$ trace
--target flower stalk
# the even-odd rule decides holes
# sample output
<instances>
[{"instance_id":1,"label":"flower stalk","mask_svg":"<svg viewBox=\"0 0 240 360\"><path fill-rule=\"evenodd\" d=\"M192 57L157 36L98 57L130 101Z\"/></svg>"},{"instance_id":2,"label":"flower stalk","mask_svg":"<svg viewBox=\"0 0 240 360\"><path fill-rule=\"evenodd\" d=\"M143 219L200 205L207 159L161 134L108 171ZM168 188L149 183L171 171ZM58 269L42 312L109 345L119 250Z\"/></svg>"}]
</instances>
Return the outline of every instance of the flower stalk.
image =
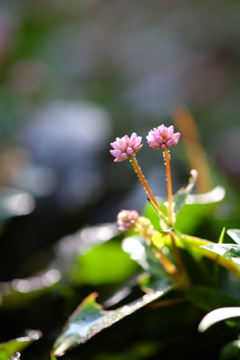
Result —
<instances>
[{"instance_id":1,"label":"flower stalk","mask_svg":"<svg viewBox=\"0 0 240 360\"><path fill-rule=\"evenodd\" d=\"M166 272L175 280L176 278L177 268L168 258L163 252L161 249L157 248L153 245L152 246L152 247L154 251L156 256L160 261Z\"/></svg>"},{"instance_id":2,"label":"flower stalk","mask_svg":"<svg viewBox=\"0 0 240 360\"><path fill-rule=\"evenodd\" d=\"M115 142L111 143L113 150L110 150L111 155L115 156L115 162L120 162L129 159L138 177L150 200L157 208L161 212L159 205L146 179L144 176L142 171L136 159L136 153L141 149L143 145L141 142L143 138L134 133L129 137L126 135L121 138L116 138Z\"/></svg>"},{"instance_id":3,"label":"flower stalk","mask_svg":"<svg viewBox=\"0 0 240 360\"><path fill-rule=\"evenodd\" d=\"M134 230L145 237L147 243L152 249L156 257L158 258L165 270L171 277L181 288L185 288L189 286L189 279L184 266L180 252L175 240L176 236L172 228L175 219L172 189L172 181L170 161L171 159L169 149L178 144L180 136L179 132L174 133L174 126L168 127L161 125L149 132L147 139L149 146L156 149L162 150L164 161L166 168L166 175L168 200L167 213L168 219L167 224L164 216L160 221L160 226L162 220L164 227L169 234L173 252L175 259L175 264L166 256L161 248L155 245L152 240L156 232L150 220L141 216L134 210L123 210L119 213L117 221L119 230L124 231ZM142 147L142 138L133 133L129 138L126 134L123 138L116 138L115 142L111 143L113 150L110 150L111 155L115 157L114 162L121 162L128 159L133 167L147 195L150 202L157 212L163 213L140 167L136 158L136 154Z\"/></svg>"},{"instance_id":4,"label":"flower stalk","mask_svg":"<svg viewBox=\"0 0 240 360\"><path fill-rule=\"evenodd\" d=\"M140 167L136 158L131 158L130 161L138 177L150 200L156 206L159 211L161 211L161 210L157 201L146 179Z\"/></svg>"},{"instance_id":5,"label":"flower stalk","mask_svg":"<svg viewBox=\"0 0 240 360\"><path fill-rule=\"evenodd\" d=\"M172 188L171 170L170 163L170 154L169 149L174 146L177 145L180 137L180 132L174 133L174 126L167 127L161 124L160 126L150 131L147 137L147 141L150 147L162 150L166 168L166 175L168 195L168 220L171 226L173 223L173 209Z\"/></svg>"},{"instance_id":6,"label":"flower stalk","mask_svg":"<svg viewBox=\"0 0 240 360\"><path fill-rule=\"evenodd\" d=\"M172 225L173 225L173 205L172 186L171 168L170 163L170 152L169 150L165 150L163 153L164 160L166 168L166 178L167 184L168 202L168 220L171 226Z\"/></svg>"}]
</instances>

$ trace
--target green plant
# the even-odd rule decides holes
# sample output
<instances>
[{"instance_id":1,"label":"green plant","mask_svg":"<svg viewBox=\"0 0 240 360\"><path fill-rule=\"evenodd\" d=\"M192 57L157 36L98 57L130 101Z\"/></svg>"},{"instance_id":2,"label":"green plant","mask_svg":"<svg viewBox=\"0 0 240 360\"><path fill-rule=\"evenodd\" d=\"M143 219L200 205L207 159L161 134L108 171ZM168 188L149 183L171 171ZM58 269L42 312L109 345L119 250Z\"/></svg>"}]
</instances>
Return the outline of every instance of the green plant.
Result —
<instances>
[{"instance_id":1,"label":"green plant","mask_svg":"<svg viewBox=\"0 0 240 360\"><path fill-rule=\"evenodd\" d=\"M205 313L221 306L233 304L240 304L238 299L231 296L219 288L220 266L224 268L238 278L240 277L239 262L239 246L228 244L221 244L224 236L224 229L217 245L210 241L181 233L176 226L178 215L185 205L195 208L195 197L191 197L191 205L186 205L189 201L190 195L197 178L197 171L192 169L189 183L185 188L181 188L173 197L172 192L172 186L170 160L170 148L177 144L181 133L174 133L174 126L166 127L162 125L150 131L147 138L150 147L162 150L165 164L168 194L168 202L158 201L147 182L136 159L136 153L142 148L141 139L135 132L129 137L117 138L115 142L110 145L114 148L110 152L115 158L115 162L120 162L129 159L135 171L147 194L149 203L146 207L145 213L141 216L134 210L123 210L119 213L117 221L119 229L124 232L123 248L144 270L136 276L136 280L144 295L129 303L112 310L105 310L96 301L97 293L90 294L80 305L68 321L53 347L52 358L63 355L70 349L87 341L101 331L143 307L154 303L153 307L164 307L188 302Z\"/></svg>"},{"instance_id":2,"label":"green plant","mask_svg":"<svg viewBox=\"0 0 240 360\"><path fill-rule=\"evenodd\" d=\"M85 343L97 334L131 315L135 317L137 310L145 308L146 312L140 312L140 325L144 330L139 341L127 341L123 338L122 350L115 353L110 346L109 331L104 350L99 343L99 354L92 355L93 360L154 359L159 356L173 358L181 351L182 358L186 359L191 358L200 359L203 355L208 358L225 360L238 358L239 343L236 339L240 330L239 321L229 322L223 327L218 328L218 322L234 317L239 317L240 299L238 288L240 273L240 231L235 229L226 230L228 234L237 244L224 244L225 227L218 238L212 241L183 233L183 229L191 229L202 216L211 217L216 205L224 198L224 188L217 187L205 194L191 195L198 176L196 169L191 171L188 185L182 188L173 195L170 159L170 149L179 143L180 133L174 133L174 128L162 125L149 132L147 139L150 147L162 150L166 169L167 191L168 196L167 201L156 197L150 187L135 156L142 147L142 138L135 133L128 137L117 138L112 144L111 154L115 157L115 163L129 159L147 195L148 201L141 216L136 210L120 210L117 219L117 229L115 224L104 224L94 228L86 228L76 235L82 240L76 243L76 236L61 240L58 246L56 259L42 274L26 279L19 279L0 286L3 308L9 309L33 302L47 294L57 293L69 302L74 292L73 287L85 285L100 289L108 284L109 299L104 298L104 307L96 302L97 292L93 292L85 298L69 318L62 331L55 341L51 351L51 359L54 360L81 344ZM41 337L40 332L29 332L38 335L19 338L0 344L0 360L19 359L21 350L35 340ZM216 331L208 337L208 328L215 323ZM207 332L204 339L202 332ZM77 248L81 243L81 251Z\"/></svg>"}]
</instances>

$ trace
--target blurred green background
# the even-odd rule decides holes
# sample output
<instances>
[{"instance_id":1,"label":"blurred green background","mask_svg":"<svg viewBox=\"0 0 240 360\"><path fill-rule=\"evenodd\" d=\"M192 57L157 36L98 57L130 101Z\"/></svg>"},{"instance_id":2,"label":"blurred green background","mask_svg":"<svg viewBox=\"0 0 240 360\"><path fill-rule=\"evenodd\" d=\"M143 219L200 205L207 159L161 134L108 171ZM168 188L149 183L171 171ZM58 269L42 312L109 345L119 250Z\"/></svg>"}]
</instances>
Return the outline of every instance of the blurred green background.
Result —
<instances>
[{"instance_id":1,"label":"blurred green background","mask_svg":"<svg viewBox=\"0 0 240 360\"><path fill-rule=\"evenodd\" d=\"M22 216L2 221L8 217L5 212L8 205L4 205L2 211L0 267L0 280L5 281L30 275L46 267L53 255L52 245L63 236L74 232L83 226L114 221L120 208L135 208L140 211L145 203L145 195L128 163L114 164L109 152L110 144L115 138L136 131L146 144L145 137L150 129L163 123L168 126L172 124L172 114L179 104L187 107L194 117L216 179L214 184L225 182L231 191L239 192L240 168L240 127L239 123L240 103L240 8L237 1L229 1L121 0L0 0L0 184L3 198L10 187L27 194L32 198L21 198L13 210ZM166 196L164 169L161 154L145 146L137 157L156 194ZM178 150L172 150L173 162L174 190L186 184L189 169L184 148L180 143ZM217 219L227 220L227 214L236 215L228 203Z\"/></svg>"}]
</instances>

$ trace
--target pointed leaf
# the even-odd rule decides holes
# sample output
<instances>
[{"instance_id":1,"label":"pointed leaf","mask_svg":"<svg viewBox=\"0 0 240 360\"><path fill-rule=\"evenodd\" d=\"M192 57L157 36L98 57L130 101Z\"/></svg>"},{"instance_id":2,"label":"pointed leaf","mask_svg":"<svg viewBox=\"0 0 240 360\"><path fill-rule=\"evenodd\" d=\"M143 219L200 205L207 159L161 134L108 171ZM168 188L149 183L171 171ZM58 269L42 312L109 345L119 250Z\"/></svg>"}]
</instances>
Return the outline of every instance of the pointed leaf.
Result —
<instances>
[{"instance_id":1,"label":"pointed leaf","mask_svg":"<svg viewBox=\"0 0 240 360\"><path fill-rule=\"evenodd\" d=\"M222 308L216 309L207 314L201 321L199 325L198 329L200 332L204 332L206 330L211 326L220 321L229 319L230 318L240 317L240 307L224 307Z\"/></svg>"},{"instance_id":2,"label":"pointed leaf","mask_svg":"<svg viewBox=\"0 0 240 360\"><path fill-rule=\"evenodd\" d=\"M164 215L154 203L148 198L148 200L151 206L159 218L163 220L164 221L166 221L166 217Z\"/></svg>"},{"instance_id":3,"label":"pointed leaf","mask_svg":"<svg viewBox=\"0 0 240 360\"><path fill-rule=\"evenodd\" d=\"M240 265L240 245L230 244L213 244L209 245L203 246L203 248L211 251L222 256L227 259L238 265Z\"/></svg>"},{"instance_id":4,"label":"pointed leaf","mask_svg":"<svg viewBox=\"0 0 240 360\"><path fill-rule=\"evenodd\" d=\"M239 245L240 245L240 230L238 229L230 229L226 231L228 232L227 233L235 242L236 243Z\"/></svg>"},{"instance_id":5,"label":"pointed leaf","mask_svg":"<svg viewBox=\"0 0 240 360\"><path fill-rule=\"evenodd\" d=\"M187 187L181 189L175 194L174 199L175 206L174 207L174 212L177 214L182 208L185 204L188 196L192 190L196 182L198 173L197 172L196 170L191 170L190 175L189 182L187 186Z\"/></svg>"},{"instance_id":6,"label":"pointed leaf","mask_svg":"<svg viewBox=\"0 0 240 360\"><path fill-rule=\"evenodd\" d=\"M121 307L115 310L106 311L95 301L97 294L95 293L91 294L83 301L70 318L63 331L56 341L53 347L52 354L54 356L60 356L70 349L87 341L92 337L104 329L109 327L124 318L157 299L170 290L170 287L166 287L161 290L149 293L129 304Z\"/></svg>"},{"instance_id":7,"label":"pointed leaf","mask_svg":"<svg viewBox=\"0 0 240 360\"><path fill-rule=\"evenodd\" d=\"M196 258L204 256L214 261L217 261L220 265L224 267L233 273L238 277L240 277L240 269L236 261L233 261L233 257L232 259L231 256L221 256L218 252L213 250L218 248L225 247L227 244L215 244L208 240L188 235L182 235L181 240L177 240L177 244L182 247L187 247L192 250ZM229 246L238 246L236 245L228 244Z\"/></svg>"},{"instance_id":8,"label":"pointed leaf","mask_svg":"<svg viewBox=\"0 0 240 360\"><path fill-rule=\"evenodd\" d=\"M42 335L40 331L33 330L29 330L26 336L18 338L2 343L0 343L0 359L3 360L9 360L10 357L14 356L15 353L20 352L34 341L38 340Z\"/></svg>"},{"instance_id":9,"label":"pointed leaf","mask_svg":"<svg viewBox=\"0 0 240 360\"><path fill-rule=\"evenodd\" d=\"M149 199L148 200L149 202L154 211L158 218L157 223L157 228L161 228L159 229L161 230L167 229L172 226L171 225L167 219L167 218L162 209L158 209L154 203ZM153 221L152 224L154 225ZM150 218L151 219L152 215Z\"/></svg>"},{"instance_id":10,"label":"pointed leaf","mask_svg":"<svg viewBox=\"0 0 240 360\"><path fill-rule=\"evenodd\" d=\"M217 251L218 247L220 248L225 246L232 247L238 247L238 245L226 244L217 244L205 239L183 234L176 237L176 245L181 248L186 249L190 252L193 258L197 261L201 260L202 257L205 256L213 261L217 261L220 265L224 267L233 273L238 277L240 277L239 258L240 254L232 251L228 253L225 248L226 256L222 256ZM160 246L171 246L170 239L167 235L163 237L161 233L156 233L154 236L152 241L157 245L160 244Z\"/></svg>"},{"instance_id":11,"label":"pointed leaf","mask_svg":"<svg viewBox=\"0 0 240 360\"><path fill-rule=\"evenodd\" d=\"M225 232L226 231L225 227L224 227L221 232L220 236L218 240L218 244L222 244L224 240Z\"/></svg>"},{"instance_id":12,"label":"pointed leaf","mask_svg":"<svg viewBox=\"0 0 240 360\"><path fill-rule=\"evenodd\" d=\"M156 212L155 209L151 204L149 200L145 205L145 207L142 215L148 218L149 219L156 230L161 230L160 223L160 217L157 210ZM165 200L166 199L157 198L157 200L162 210L166 208L163 204L163 203Z\"/></svg>"}]
</instances>

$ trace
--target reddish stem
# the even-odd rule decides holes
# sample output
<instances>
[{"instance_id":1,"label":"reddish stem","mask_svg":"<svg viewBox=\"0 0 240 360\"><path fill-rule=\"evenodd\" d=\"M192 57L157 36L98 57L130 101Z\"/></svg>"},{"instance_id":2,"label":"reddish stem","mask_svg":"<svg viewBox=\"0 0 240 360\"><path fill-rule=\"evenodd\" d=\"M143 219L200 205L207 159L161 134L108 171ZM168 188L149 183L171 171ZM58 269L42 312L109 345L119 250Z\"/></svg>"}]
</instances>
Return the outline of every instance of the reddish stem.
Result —
<instances>
[{"instance_id":1,"label":"reddish stem","mask_svg":"<svg viewBox=\"0 0 240 360\"><path fill-rule=\"evenodd\" d=\"M139 179L147 194L151 202L155 204L159 211L161 211L161 210L157 201L146 179L144 176L142 171L136 159L137 158L131 158L130 161Z\"/></svg>"},{"instance_id":2,"label":"reddish stem","mask_svg":"<svg viewBox=\"0 0 240 360\"><path fill-rule=\"evenodd\" d=\"M173 224L173 206L172 187L172 179L171 175L170 158L170 154L169 150L165 150L163 153L164 161L165 159L166 173L167 188L168 194L168 219L170 224Z\"/></svg>"}]
</instances>

